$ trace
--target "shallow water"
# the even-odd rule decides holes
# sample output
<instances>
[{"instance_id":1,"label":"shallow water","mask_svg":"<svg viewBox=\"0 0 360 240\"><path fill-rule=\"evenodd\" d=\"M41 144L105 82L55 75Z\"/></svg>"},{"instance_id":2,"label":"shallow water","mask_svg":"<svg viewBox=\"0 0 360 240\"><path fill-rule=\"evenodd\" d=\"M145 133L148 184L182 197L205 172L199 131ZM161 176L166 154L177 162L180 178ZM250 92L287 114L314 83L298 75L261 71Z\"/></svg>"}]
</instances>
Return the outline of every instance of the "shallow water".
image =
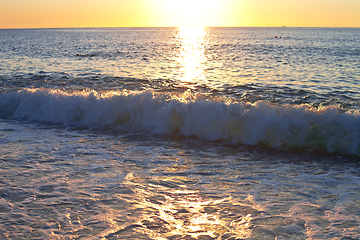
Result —
<instances>
[{"instance_id":1,"label":"shallow water","mask_svg":"<svg viewBox=\"0 0 360 240\"><path fill-rule=\"evenodd\" d=\"M82 238L103 239L300 239L340 239L345 236L355 239L360 238L359 217L360 206L359 197L360 170L358 162L340 157L326 157L270 151L245 147L241 149L222 146L217 143L201 143L186 139L177 140L160 138L149 135L114 135L102 133L2 121L0 125L1 143L1 223L0 232L7 239L78 239Z\"/></svg>"}]
</instances>

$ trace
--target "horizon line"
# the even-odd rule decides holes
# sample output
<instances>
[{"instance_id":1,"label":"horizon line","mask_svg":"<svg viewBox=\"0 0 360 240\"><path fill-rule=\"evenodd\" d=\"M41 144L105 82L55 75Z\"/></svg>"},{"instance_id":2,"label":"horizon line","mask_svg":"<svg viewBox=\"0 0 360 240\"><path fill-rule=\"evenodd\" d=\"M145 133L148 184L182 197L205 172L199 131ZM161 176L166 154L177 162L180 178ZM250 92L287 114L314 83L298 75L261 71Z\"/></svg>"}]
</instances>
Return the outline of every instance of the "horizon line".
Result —
<instances>
[{"instance_id":1,"label":"horizon line","mask_svg":"<svg viewBox=\"0 0 360 240\"><path fill-rule=\"evenodd\" d=\"M171 28L190 27L194 27L215 28L360 28L360 26L358 27L341 27L321 26L288 26L284 25L282 26L129 26L123 27L125 26L113 27L115 26L109 27L58 27L10 27L0 28L0 30L24 30L29 29L27 30L34 29L89 29L110 28Z\"/></svg>"}]
</instances>

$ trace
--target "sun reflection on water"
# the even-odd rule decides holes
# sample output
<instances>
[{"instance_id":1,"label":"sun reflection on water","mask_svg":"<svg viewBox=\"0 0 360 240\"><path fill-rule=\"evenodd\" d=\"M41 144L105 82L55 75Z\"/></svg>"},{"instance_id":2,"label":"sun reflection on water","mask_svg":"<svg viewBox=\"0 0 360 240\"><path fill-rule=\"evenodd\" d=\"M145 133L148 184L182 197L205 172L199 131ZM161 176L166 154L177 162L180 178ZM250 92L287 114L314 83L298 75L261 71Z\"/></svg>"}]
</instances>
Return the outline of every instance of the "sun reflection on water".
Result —
<instances>
[{"instance_id":1,"label":"sun reflection on water","mask_svg":"<svg viewBox=\"0 0 360 240\"><path fill-rule=\"evenodd\" d=\"M190 27L179 27L178 38L181 44L180 61L182 68L181 80L185 82L190 82L203 77L204 71L203 63L206 61L205 52L205 46L207 42L207 29L203 27L198 27L192 26Z\"/></svg>"},{"instance_id":2,"label":"sun reflection on water","mask_svg":"<svg viewBox=\"0 0 360 240\"><path fill-rule=\"evenodd\" d=\"M132 230L148 236L152 239L167 239L170 237L186 237L190 239L197 239L200 237L218 238L226 235L239 238L246 238L251 237L250 221L254 218L252 215L242 211L230 213L221 213L221 209L226 205L229 212L232 209L243 209L245 208L230 197L220 198L215 200L207 197L196 190L189 189L184 185L179 185L180 179L153 179L150 181L139 178L130 173L125 178L126 185L135 193L133 198L128 200L132 204L135 209L141 209L138 216L133 216L136 224Z\"/></svg>"}]
</instances>

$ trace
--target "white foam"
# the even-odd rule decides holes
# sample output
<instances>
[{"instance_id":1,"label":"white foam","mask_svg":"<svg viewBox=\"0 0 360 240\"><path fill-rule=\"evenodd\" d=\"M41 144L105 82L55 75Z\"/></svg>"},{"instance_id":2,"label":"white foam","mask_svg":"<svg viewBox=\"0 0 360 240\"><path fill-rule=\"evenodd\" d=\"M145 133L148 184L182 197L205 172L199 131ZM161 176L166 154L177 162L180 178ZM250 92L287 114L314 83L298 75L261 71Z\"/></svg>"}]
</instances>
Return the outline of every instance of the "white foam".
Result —
<instances>
[{"instance_id":1,"label":"white foam","mask_svg":"<svg viewBox=\"0 0 360 240\"><path fill-rule=\"evenodd\" d=\"M0 97L0 116L9 118L24 119L30 121L81 127L93 129L110 129L120 131L140 131L144 130L159 134L180 134L186 136L194 136L207 141L224 141L230 143L237 143L254 145L263 144L271 148L290 149L312 152L324 152L359 155L360 117L359 113L342 113L335 107L315 109L305 105L292 106L288 105L277 106L264 102L259 102L255 104L241 103L233 103L228 101L208 98L203 95L186 92L182 94L176 93L157 93L151 90L141 91L129 91L100 93L93 91L87 91L68 93L59 90L37 89L27 89L16 92L10 93L3 93Z\"/></svg>"}]
</instances>

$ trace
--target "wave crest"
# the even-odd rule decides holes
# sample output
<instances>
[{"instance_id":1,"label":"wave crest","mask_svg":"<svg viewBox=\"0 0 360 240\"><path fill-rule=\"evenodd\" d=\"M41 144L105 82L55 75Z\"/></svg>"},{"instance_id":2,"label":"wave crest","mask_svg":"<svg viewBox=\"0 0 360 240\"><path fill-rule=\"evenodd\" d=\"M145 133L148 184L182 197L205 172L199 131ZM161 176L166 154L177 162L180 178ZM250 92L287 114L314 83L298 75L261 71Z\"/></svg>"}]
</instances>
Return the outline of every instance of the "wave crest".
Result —
<instances>
[{"instance_id":1,"label":"wave crest","mask_svg":"<svg viewBox=\"0 0 360 240\"><path fill-rule=\"evenodd\" d=\"M39 89L26 89L16 92L0 94L0 117L4 118L17 119L93 129L110 129L116 131L150 131L157 134L166 134L192 136L208 141L222 141L235 144L264 145L271 148L321 153L326 154L330 153L360 155L360 114L348 112L343 113L334 107L315 109L305 105L294 106L288 105L277 106L264 102L252 103L236 103L223 99L208 98L204 95L187 92L183 93L158 93L151 90L141 91L129 91L101 93L93 91L86 91L67 93L59 90Z\"/></svg>"}]
</instances>

